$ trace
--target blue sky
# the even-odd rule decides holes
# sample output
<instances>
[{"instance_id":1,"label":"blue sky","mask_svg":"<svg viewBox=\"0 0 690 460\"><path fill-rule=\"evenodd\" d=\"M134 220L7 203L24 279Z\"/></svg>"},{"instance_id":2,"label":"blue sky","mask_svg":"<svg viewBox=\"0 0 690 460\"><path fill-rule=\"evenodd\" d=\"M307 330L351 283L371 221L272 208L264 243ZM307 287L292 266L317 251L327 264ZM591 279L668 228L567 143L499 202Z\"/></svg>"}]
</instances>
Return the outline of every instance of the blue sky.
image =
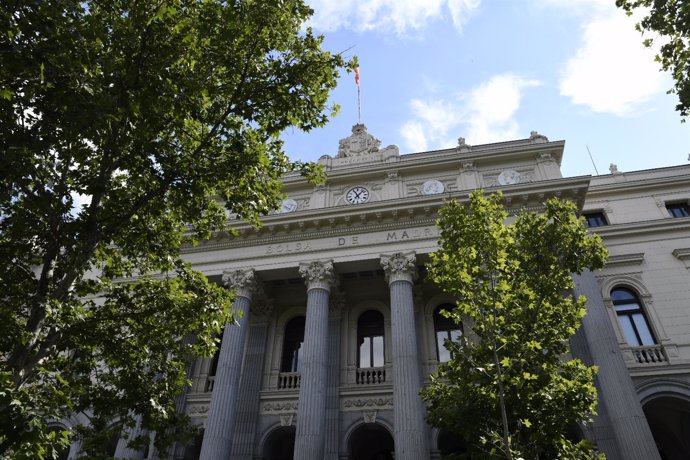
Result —
<instances>
[{"instance_id":1,"label":"blue sky","mask_svg":"<svg viewBox=\"0 0 690 460\"><path fill-rule=\"evenodd\" d=\"M451 147L463 136L470 145L526 138L533 129L553 140L567 141L562 170L565 176L596 174L586 150L588 145L600 174L607 174L610 163L615 163L621 172L687 163L690 152L690 122L683 124L674 108L677 96L665 94L672 85L671 77L659 71L653 52L641 46L642 37L634 28L635 19L616 9L612 0L308 0L315 12L310 25L326 36L325 49L359 57L361 78L362 120L383 145L397 144L402 154ZM294 129L283 134L290 158L314 161L324 154L336 155L338 140L348 135L357 118L357 91L352 74L344 74L331 98L342 110L326 127L306 134Z\"/></svg>"}]
</instances>

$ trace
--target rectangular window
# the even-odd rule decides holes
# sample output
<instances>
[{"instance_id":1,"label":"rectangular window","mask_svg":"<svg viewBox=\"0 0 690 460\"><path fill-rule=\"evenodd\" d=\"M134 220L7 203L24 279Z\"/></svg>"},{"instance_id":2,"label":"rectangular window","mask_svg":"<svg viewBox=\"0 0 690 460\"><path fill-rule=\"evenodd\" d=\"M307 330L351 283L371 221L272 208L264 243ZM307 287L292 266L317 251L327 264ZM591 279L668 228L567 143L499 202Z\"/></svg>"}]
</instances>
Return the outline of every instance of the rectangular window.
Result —
<instances>
[{"instance_id":1,"label":"rectangular window","mask_svg":"<svg viewBox=\"0 0 690 460\"><path fill-rule=\"evenodd\" d=\"M586 225L590 228L604 226L608 225L608 223L604 213L602 212L587 212L589 213L582 213L586 220Z\"/></svg>"},{"instance_id":2,"label":"rectangular window","mask_svg":"<svg viewBox=\"0 0 690 460\"><path fill-rule=\"evenodd\" d=\"M674 218L690 217L690 206L686 203L667 203L666 208L668 211L670 216Z\"/></svg>"}]
</instances>

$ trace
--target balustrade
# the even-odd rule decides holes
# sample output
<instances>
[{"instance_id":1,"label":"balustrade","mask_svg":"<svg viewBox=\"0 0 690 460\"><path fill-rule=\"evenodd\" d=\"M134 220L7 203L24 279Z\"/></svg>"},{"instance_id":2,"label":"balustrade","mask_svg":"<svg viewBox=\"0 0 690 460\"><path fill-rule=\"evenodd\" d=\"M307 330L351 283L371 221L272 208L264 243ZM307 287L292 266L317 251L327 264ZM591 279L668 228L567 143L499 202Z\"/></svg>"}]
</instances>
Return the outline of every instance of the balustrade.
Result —
<instances>
[{"instance_id":1,"label":"balustrade","mask_svg":"<svg viewBox=\"0 0 690 460\"><path fill-rule=\"evenodd\" d=\"M664 353L663 347L660 345L655 345L653 346L637 347L632 350L635 357L638 363L643 364L648 364L659 363L663 362L668 361Z\"/></svg>"},{"instance_id":2,"label":"balustrade","mask_svg":"<svg viewBox=\"0 0 690 460\"><path fill-rule=\"evenodd\" d=\"M300 387L301 377L300 372L281 372L278 377L278 389L297 389Z\"/></svg>"},{"instance_id":3,"label":"balustrade","mask_svg":"<svg viewBox=\"0 0 690 460\"><path fill-rule=\"evenodd\" d=\"M358 368L356 372L356 383L360 385L377 384L381 384L386 382L386 369L383 367L378 367L374 368Z\"/></svg>"}]
</instances>

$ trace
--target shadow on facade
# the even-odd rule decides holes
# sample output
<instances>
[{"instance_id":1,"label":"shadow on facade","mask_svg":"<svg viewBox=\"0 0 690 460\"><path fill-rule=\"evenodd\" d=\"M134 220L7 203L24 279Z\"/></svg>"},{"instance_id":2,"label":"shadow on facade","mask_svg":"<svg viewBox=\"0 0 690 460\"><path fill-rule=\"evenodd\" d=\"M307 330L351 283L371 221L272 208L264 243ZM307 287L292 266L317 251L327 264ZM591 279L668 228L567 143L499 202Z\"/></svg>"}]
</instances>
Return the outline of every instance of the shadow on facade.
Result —
<instances>
[{"instance_id":1,"label":"shadow on facade","mask_svg":"<svg viewBox=\"0 0 690 460\"><path fill-rule=\"evenodd\" d=\"M394 451L394 441L389 431L385 428L375 423L368 423L362 425L353 431L348 442L349 460L392 460Z\"/></svg>"},{"instance_id":2,"label":"shadow on facade","mask_svg":"<svg viewBox=\"0 0 690 460\"><path fill-rule=\"evenodd\" d=\"M690 402L675 397L664 396L652 400L645 404L643 408L662 460L685 460L690 459Z\"/></svg>"},{"instance_id":3,"label":"shadow on facade","mask_svg":"<svg viewBox=\"0 0 690 460\"><path fill-rule=\"evenodd\" d=\"M269 435L264 444L263 453L263 460L293 460L293 454L295 442L295 427L280 427L275 430Z\"/></svg>"}]
</instances>

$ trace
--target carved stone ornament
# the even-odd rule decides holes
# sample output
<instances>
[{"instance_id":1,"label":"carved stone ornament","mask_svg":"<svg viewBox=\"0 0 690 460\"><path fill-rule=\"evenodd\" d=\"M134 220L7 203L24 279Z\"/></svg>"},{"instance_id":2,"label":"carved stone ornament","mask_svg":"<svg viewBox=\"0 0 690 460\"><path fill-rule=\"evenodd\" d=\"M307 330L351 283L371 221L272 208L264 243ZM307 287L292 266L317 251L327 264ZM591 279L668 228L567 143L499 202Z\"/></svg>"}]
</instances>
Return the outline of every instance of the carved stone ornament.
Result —
<instances>
[{"instance_id":1,"label":"carved stone ornament","mask_svg":"<svg viewBox=\"0 0 690 460\"><path fill-rule=\"evenodd\" d=\"M555 160L552 154L550 153L540 153L537 157L537 162L540 163L544 163L555 162Z\"/></svg>"},{"instance_id":2,"label":"carved stone ornament","mask_svg":"<svg viewBox=\"0 0 690 460\"><path fill-rule=\"evenodd\" d=\"M393 397L374 397L368 398L359 398L345 399L343 402L343 407L347 409L356 409L369 408L374 409L385 408L389 408L393 406Z\"/></svg>"},{"instance_id":3,"label":"carved stone ornament","mask_svg":"<svg viewBox=\"0 0 690 460\"><path fill-rule=\"evenodd\" d=\"M334 285L335 279L335 274L332 261L314 261L300 264L299 271L300 275L304 278L308 290L317 288L324 289L330 292L331 287Z\"/></svg>"},{"instance_id":4,"label":"carved stone ornament","mask_svg":"<svg viewBox=\"0 0 690 460\"><path fill-rule=\"evenodd\" d=\"M237 295L240 296L250 298L256 289L258 284L256 275L254 269L249 269L245 270L237 270L224 272L222 277L223 283L231 289L236 291Z\"/></svg>"},{"instance_id":5,"label":"carved stone ornament","mask_svg":"<svg viewBox=\"0 0 690 460\"><path fill-rule=\"evenodd\" d=\"M262 295L257 298L253 299L250 310L253 316L263 318L267 318L272 314L274 307L274 299L268 297L264 295Z\"/></svg>"},{"instance_id":6,"label":"carved stone ornament","mask_svg":"<svg viewBox=\"0 0 690 460\"><path fill-rule=\"evenodd\" d=\"M415 263L416 259L414 251L407 253L395 253L389 255L385 254L381 256L381 265L385 273L386 279L389 284L399 280L411 282L415 280L417 275L417 271Z\"/></svg>"},{"instance_id":7,"label":"carved stone ornament","mask_svg":"<svg viewBox=\"0 0 690 460\"><path fill-rule=\"evenodd\" d=\"M262 413L279 412L284 412L289 411L292 413L297 410L298 406L298 401L277 401L265 403L262 407Z\"/></svg>"},{"instance_id":8,"label":"carved stone ornament","mask_svg":"<svg viewBox=\"0 0 690 460\"><path fill-rule=\"evenodd\" d=\"M363 415L364 423L374 423L376 422L377 410L370 410L368 411L363 411Z\"/></svg>"},{"instance_id":9,"label":"carved stone ornament","mask_svg":"<svg viewBox=\"0 0 690 460\"><path fill-rule=\"evenodd\" d=\"M616 164L611 163L609 167L609 170L611 174L619 174L620 172Z\"/></svg>"},{"instance_id":10,"label":"carved stone ornament","mask_svg":"<svg viewBox=\"0 0 690 460\"><path fill-rule=\"evenodd\" d=\"M336 158L353 157L362 156L373 153L378 152L381 142L372 135L367 132L367 127L363 124L355 124L352 128L352 135L339 141L339 148Z\"/></svg>"},{"instance_id":11,"label":"carved stone ornament","mask_svg":"<svg viewBox=\"0 0 690 460\"><path fill-rule=\"evenodd\" d=\"M532 131L531 130L529 139L531 143L545 143L549 141L547 137L541 134L540 134L536 131Z\"/></svg>"},{"instance_id":12,"label":"carved stone ornament","mask_svg":"<svg viewBox=\"0 0 690 460\"><path fill-rule=\"evenodd\" d=\"M188 408L187 413L190 415L203 415L209 412L209 406L207 405L195 405Z\"/></svg>"},{"instance_id":13,"label":"carved stone ornament","mask_svg":"<svg viewBox=\"0 0 690 460\"><path fill-rule=\"evenodd\" d=\"M458 140L458 144L457 148L459 152L464 152L472 150L472 146L466 143L466 141L464 137L459 137Z\"/></svg>"},{"instance_id":14,"label":"carved stone ornament","mask_svg":"<svg viewBox=\"0 0 690 460\"><path fill-rule=\"evenodd\" d=\"M284 414L280 415L280 422L282 427L287 427L292 426L294 418L294 413L287 413L289 414Z\"/></svg>"}]
</instances>

